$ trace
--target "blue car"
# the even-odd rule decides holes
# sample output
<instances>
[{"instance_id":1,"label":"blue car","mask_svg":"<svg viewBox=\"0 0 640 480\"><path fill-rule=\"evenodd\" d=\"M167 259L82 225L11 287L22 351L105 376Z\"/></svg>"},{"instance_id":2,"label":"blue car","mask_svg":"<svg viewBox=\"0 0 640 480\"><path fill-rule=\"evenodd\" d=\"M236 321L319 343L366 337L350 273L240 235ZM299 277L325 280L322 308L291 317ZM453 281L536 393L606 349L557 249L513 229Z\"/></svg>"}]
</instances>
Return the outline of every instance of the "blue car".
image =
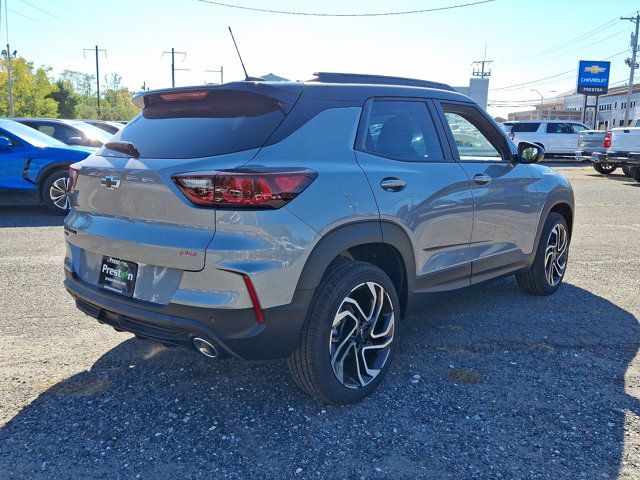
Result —
<instances>
[{"instance_id":1,"label":"blue car","mask_svg":"<svg viewBox=\"0 0 640 480\"><path fill-rule=\"evenodd\" d=\"M44 204L55 214L66 215L69 210L69 183L68 168L70 164L84 159L96 149L85 147L71 147L43 133L9 119L0 119L0 205L25 204Z\"/></svg>"}]
</instances>

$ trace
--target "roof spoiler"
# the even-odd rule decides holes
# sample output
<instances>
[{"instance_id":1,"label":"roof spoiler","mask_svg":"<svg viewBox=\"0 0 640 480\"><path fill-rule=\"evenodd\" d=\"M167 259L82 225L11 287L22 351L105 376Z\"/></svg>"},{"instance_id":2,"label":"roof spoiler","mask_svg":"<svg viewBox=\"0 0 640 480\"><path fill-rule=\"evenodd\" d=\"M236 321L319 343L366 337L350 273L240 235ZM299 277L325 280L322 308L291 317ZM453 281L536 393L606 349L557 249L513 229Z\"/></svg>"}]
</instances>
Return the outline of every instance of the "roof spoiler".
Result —
<instances>
[{"instance_id":1,"label":"roof spoiler","mask_svg":"<svg viewBox=\"0 0 640 480\"><path fill-rule=\"evenodd\" d=\"M341 73L337 72L315 72L313 78L307 81L312 82L343 84L361 84L384 85L411 86L415 87L430 88L452 91L455 91L453 87L443 83L424 80L401 77L399 77L365 74Z\"/></svg>"}]
</instances>

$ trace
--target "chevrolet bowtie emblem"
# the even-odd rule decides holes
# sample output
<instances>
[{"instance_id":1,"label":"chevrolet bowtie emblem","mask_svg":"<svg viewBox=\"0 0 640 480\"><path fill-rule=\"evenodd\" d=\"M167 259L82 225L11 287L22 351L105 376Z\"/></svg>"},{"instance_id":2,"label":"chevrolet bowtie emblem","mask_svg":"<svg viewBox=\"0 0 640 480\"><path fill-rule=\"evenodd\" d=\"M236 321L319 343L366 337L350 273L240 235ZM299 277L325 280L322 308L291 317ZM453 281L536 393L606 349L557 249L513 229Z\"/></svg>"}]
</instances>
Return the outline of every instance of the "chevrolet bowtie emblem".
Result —
<instances>
[{"instance_id":1,"label":"chevrolet bowtie emblem","mask_svg":"<svg viewBox=\"0 0 640 480\"><path fill-rule=\"evenodd\" d=\"M103 187L104 186L109 189L115 189L120 187L121 180L118 178L111 176L105 176L101 178L100 183Z\"/></svg>"},{"instance_id":2,"label":"chevrolet bowtie emblem","mask_svg":"<svg viewBox=\"0 0 640 480\"><path fill-rule=\"evenodd\" d=\"M603 72L607 70L606 69L605 67L601 67L597 65L591 65L593 66L585 67L583 71L594 74L598 74Z\"/></svg>"}]
</instances>

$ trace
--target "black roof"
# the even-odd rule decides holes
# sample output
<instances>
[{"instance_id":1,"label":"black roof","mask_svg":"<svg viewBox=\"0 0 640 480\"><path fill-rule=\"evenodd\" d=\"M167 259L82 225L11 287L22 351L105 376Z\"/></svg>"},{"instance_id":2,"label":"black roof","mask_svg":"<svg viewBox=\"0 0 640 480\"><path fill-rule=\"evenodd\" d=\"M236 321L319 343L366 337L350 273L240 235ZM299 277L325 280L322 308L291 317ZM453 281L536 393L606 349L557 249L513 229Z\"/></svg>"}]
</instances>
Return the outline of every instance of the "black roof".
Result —
<instances>
[{"instance_id":1,"label":"black roof","mask_svg":"<svg viewBox=\"0 0 640 480\"><path fill-rule=\"evenodd\" d=\"M317 72L309 82L315 82L339 84L388 85L421 87L424 88L432 88L451 91L455 91L452 87L446 84L442 83L424 80L401 77L364 74L360 74L333 72Z\"/></svg>"},{"instance_id":2,"label":"black roof","mask_svg":"<svg viewBox=\"0 0 640 480\"><path fill-rule=\"evenodd\" d=\"M137 92L133 97L133 102L140 108L144 108L144 97L170 92L216 89L236 89L262 91L267 95L277 92L299 95L304 92L304 96L310 96L318 100L329 101L348 102L361 105L366 99L373 96L406 97L428 97L469 102L469 98L455 91L451 86L436 82L398 77L393 77L374 75L320 72L311 80L302 82L298 81L277 82L265 81L240 81L227 83L220 85L211 84L143 91Z\"/></svg>"}]
</instances>

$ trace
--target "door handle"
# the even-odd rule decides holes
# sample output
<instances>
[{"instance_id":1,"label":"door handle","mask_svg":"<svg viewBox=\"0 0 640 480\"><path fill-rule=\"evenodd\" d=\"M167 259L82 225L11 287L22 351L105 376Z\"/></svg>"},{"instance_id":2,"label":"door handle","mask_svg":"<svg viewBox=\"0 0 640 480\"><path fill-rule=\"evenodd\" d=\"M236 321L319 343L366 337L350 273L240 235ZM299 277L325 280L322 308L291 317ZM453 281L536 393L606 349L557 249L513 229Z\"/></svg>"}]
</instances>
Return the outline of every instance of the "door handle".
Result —
<instances>
[{"instance_id":1,"label":"door handle","mask_svg":"<svg viewBox=\"0 0 640 480\"><path fill-rule=\"evenodd\" d=\"M473 181L477 184L480 185L484 185L489 183L492 179L489 175L483 174L477 174L473 177Z\"/></svg>"},{"instance_id":2,"label":"door handle","mask_svg":"<svg viewBox=\"0 0 640 480\"><path fill-rule=\"evenodd\" d=\"M388 191L392 191L394 192L402 190L406 187L406 181L393 177L388 177L383 179L380 183L380 185L384 190Z\"/></svg>"}]
</instances>

